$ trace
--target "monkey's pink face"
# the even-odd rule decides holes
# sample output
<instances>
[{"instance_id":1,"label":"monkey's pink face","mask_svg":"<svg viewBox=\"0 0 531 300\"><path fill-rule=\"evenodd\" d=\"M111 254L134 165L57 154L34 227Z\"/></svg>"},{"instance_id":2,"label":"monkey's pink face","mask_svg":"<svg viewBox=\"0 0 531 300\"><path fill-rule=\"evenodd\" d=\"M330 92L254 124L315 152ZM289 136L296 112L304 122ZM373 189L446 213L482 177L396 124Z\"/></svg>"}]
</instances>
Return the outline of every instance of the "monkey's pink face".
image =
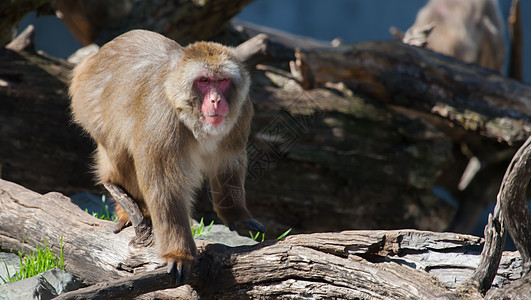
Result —
<instances>
[{"instance_id":1,"label":"monkey's pink face","mask_svg":"<svg viewBox=\"0 0 531 300\"><path fill-rule=\"evenodd\" d=\"M231 83L230 78L222 77L216 77L200 76L194 80L194 86L200 93L202 98L201 111L204 121L216 127L222 123L229 111L229 105L226 96Z\"/></svg>"}]
</instances>

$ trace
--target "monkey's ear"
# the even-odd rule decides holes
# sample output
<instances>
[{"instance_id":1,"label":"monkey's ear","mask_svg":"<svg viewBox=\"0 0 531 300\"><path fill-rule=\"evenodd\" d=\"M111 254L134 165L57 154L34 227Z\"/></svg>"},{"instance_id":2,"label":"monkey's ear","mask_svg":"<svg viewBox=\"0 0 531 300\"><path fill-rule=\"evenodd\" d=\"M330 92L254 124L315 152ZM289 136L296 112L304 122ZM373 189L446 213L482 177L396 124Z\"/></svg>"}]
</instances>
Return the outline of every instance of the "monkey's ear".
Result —
<instances>
[{"instance_id":1,"label":"monkey's ear","mask_svg":"<svg viewBox=\"0 0 531 300\"><path fill-rule=\"evenodd\" d=\"M230 223L228 226L231 231L235 230L237 226L242 226L246 227L250 230L254 231L258 231L262 233L266 233L266 227L254 219L248 219L250 220L242 221L238 221Z\"/></svg>"}]
</instances>

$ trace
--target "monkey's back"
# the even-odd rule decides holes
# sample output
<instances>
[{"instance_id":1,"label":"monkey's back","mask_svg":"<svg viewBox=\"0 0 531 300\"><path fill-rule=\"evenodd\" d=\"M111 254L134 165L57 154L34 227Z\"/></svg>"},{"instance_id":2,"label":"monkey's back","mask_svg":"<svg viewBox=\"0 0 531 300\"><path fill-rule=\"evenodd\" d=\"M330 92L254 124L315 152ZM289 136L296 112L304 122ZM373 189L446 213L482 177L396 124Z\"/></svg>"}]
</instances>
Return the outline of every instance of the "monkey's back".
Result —
<instances>
[{"instance_id":1,"label":"monkey's back","mask_svg":"<svg viewBox=\"0 0 531 300\"><path fill-rule=\"evenodd\" d=\"M106 44L96 53L85 59L74 68L70 89L72 111L75 121L83 127L95 140L109 148L133 148L134 138L133 131L138 122L138 116L141 116L142 124L147 124L157 128L154 123L162 121L160 113L155 117L159 120L151 120L153 110L161 110L171 114L171 104L167 101L163 83L169 71L173 69L181 57L182 47L175 42L159 34L143 30L133 30L118 37ZM168 115L163 118L167 121L172 117Z\"/></svg>"}]
</instances>

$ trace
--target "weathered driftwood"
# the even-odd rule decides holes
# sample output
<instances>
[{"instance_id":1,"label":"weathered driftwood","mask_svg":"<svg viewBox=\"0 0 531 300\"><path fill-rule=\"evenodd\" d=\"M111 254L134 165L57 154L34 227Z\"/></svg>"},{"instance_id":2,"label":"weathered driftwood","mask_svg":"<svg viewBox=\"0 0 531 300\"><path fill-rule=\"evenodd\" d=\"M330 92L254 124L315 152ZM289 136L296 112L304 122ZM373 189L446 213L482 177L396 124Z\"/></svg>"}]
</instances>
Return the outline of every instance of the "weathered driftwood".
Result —
<instances>
[{"instance_id":1,"label":"weathered driftwood","mask_svg":"<svg viewBox=\"0 0 531 300\"><path fill-rule=\"evenodd\" d=\"M479 257L466 250L466 246L479 244L481 239L473 236L450 233L439 233L410 230L389 231L350 231L287 236L283 241L268 241L257 245L233 248L204 241L197 241L200 253L199 259L188 282L199 296L207 298L230 298L268 296L272 298L296 296L302 296L351 298L355 297L390 298L416 298L425 299L437 296L452 295L453 291L441 282L462 281L466 275L455 276L459 271L473 268ZM58 193L38 194L13 183L0 180L0 249L9 250L29 249L46 238L48 246L56 250L63 239L66 270L90 284L106 283L80 292L94 292L100 295L129 296L156 289L169 287L170 275L164 275L164 269L141 274L147 270L152 270L159 263L153 248L137 248L129 243L134 234L130 226L118 234L112 234L113 223L97 219L82 211L67 198ZM119 294L116 290L118 286L137 289ZM189 290L189 298L196 294L188 287L182 287L177 290ZM155 277L161 280L145 281Z\"/></svg>"},{"instance_id":2,"label":"weathered driftwood","mask_svg":"<svg viewBox=\"0 0 531 300\"><path fill-rule=\"evenodd\" d=\"M137 275L133 275L109 282L103 282L81 289L59 295L55 300L72 300L77 299L81 300L92 299L131 299L134 297L151 292L163 289L175 288L175 273L171 274L167 273L165 268L160 268L154 271L150 271Z\"/></svg>"}]
</instances>

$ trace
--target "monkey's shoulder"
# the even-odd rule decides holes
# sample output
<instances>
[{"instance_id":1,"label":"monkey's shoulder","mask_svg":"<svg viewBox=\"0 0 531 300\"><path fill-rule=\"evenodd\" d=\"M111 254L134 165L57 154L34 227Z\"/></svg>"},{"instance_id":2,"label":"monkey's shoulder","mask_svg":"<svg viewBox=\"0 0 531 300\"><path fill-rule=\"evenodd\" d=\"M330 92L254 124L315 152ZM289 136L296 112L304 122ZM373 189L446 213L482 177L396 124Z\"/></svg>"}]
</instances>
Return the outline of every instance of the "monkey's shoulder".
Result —
<instances>
[{"instance_id":1,"label":"monkey's shoulder","mask_svg":"<svg viewBox=\"0 0 531 300\"><path fill-rule=\"evenodd\" d=\"M101 61L109 60L110 62L115 61L135 61L141 64L156 63L164 63L170 61L176 61L180 59L184 48L176 42L157 33L145 30L132 30L117 37L104 45L94 57Z\"/></svg>"}]
</instances>

